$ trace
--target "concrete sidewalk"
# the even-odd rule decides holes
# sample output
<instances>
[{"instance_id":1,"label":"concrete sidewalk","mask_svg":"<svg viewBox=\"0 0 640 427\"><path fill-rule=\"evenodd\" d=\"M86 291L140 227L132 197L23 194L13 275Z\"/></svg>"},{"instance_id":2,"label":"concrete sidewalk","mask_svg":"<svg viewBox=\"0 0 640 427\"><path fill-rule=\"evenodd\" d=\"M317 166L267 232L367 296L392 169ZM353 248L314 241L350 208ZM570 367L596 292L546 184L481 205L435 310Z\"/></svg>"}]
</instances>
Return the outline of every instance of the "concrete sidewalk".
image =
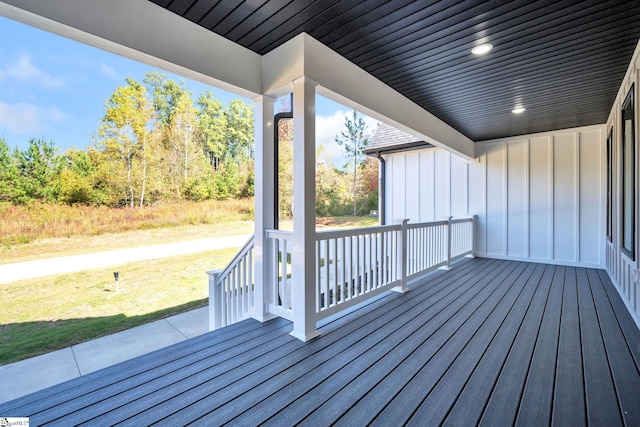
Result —
<instances>
[{"instance_id":1,"label":"concrete sidewalk","mask_svg":"<svg viewBox=\"0 0 640 427\"><path fill-rule=\"evenodd\" d=\"M218 249L239 248L249 239L250 235L242 235L231 236L143 246L92 253L43 259L7 264L0 264L0 284L9 283L14 281L47 276L81 271L98 268L114 266L132 262L142 261L196 253Z\"/></svg>"},{"instance_id":2,"label":"concrete sidewalk","mask_svg":"<svg viewBox=\"0 0 640 427\"><path fill-rule=\"evenodd\" d=\"M0 384L2 388L0 395L0 404L5 402L100 369L208 332L208 306L206 306L147 324L46 354L6 365L0 367Z\"/></svg>"}]
</instances>

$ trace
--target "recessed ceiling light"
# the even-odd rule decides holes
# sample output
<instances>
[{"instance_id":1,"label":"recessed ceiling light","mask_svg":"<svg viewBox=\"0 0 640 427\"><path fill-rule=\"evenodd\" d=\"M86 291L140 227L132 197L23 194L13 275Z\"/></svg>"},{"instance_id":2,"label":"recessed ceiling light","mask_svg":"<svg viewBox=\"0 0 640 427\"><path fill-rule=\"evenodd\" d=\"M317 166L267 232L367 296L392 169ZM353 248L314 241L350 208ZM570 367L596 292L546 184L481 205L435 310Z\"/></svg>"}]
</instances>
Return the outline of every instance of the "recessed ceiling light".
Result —
<instances>
[{"instance_id":1,"label":"recessed ceiling light","mask_svg":"<svg viewBox=\"0 0 640 427\"><path fill-rule=\"evenodd\" d=\"M487 53L493 49L493 45L488 43L484 44L482 44L477 46L472 49L472 54L477 55L483 55Z\"/></svg>"},{"instance_id":2,"label":"recessed ceiling light","mask_svg":"<svg viewBox=\"0 0 640 427\"><path fill-rule=\"evenodd\" d=\"M523 107L517 107L512 110L513 115L514 114L519 114L523 113L526 109Z\"/></svg>"}]
</instances>

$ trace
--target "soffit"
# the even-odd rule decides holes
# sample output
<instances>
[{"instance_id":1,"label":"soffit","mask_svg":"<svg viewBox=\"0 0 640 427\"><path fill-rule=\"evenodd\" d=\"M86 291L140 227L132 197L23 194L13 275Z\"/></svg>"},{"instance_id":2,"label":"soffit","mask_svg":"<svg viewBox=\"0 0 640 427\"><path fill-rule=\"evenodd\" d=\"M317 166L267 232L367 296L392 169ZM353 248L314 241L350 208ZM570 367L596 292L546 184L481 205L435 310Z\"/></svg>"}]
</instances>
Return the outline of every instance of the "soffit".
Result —
<instances>
[{"instance_id":1,"label":"soffit","mask_svg":"<svg viewBox=\"0 0 640 427\"><path fill-rule=\"evenodd\" d=\"M305 32L475 141L604 123L607 117L640 35L640 1L494 1L316 0L149 0L180 16L260 54L266 54L301 33ZM494 50L479 58L469 52L475 45L486 42L494 44ZM515 115L510 112L519 103L527 108L523 115Z\"/></svg>"}]
</instances>

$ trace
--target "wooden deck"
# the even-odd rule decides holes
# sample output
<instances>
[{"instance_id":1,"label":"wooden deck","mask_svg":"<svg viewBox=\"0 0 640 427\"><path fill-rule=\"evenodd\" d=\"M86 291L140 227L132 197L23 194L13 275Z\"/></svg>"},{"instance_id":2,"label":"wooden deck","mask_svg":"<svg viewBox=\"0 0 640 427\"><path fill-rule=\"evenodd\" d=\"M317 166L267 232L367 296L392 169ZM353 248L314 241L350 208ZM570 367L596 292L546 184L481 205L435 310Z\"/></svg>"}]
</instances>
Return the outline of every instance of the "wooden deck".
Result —
<instances>
[{"instance_id":1,"label":"wooden deck","mask_svg":"<svg viewBox=\"0 0 640 427\"><path fill-rule=\"evenodd\" d=\"M321 322L321 337L305 344L288 335L292 325L280 318L261 324L251 319L1 405L0 416L30 416L31 425L73 425L85 422L96 425L148 425L156 422L165 425L225 425L346 425L467 425L555 424L640 426L640 333L604 271L485 259L464 259L449 272L436 271L405 294L387 293L370 303Z\"/></svg>"}]
</instances>

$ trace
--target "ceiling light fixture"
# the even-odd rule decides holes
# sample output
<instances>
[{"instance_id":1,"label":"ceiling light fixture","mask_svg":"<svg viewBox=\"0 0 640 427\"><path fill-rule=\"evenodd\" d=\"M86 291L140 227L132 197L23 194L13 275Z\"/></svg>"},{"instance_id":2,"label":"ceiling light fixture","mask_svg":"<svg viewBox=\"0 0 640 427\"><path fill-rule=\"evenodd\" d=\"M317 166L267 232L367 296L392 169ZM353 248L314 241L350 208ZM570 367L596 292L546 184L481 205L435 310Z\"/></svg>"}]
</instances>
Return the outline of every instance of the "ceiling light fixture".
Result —
<instances>
[{"instance_id":1,"label":"ceiling light fixture","mask_svg":"<svg viewBox=\"0 0 640 427\"><path fill-rule=\"evenodd\" d=\"M493 45L488 43L484 43L486 44L482 44L475 47L471 50L472 54L477 55L483 55L487 53L493 49Z\"/></svg>"},{"instance_id":2,"label":"ceiling light fixture","mask_svg":"<svg viewBox=\"0 0 640 427\"><path fill-rule=\"evenodd\" d=\"M520 106L515 108L512 111L513 114L519 114L523 113L526 109L523 107Z\"/></svg>"}]
</instances>

